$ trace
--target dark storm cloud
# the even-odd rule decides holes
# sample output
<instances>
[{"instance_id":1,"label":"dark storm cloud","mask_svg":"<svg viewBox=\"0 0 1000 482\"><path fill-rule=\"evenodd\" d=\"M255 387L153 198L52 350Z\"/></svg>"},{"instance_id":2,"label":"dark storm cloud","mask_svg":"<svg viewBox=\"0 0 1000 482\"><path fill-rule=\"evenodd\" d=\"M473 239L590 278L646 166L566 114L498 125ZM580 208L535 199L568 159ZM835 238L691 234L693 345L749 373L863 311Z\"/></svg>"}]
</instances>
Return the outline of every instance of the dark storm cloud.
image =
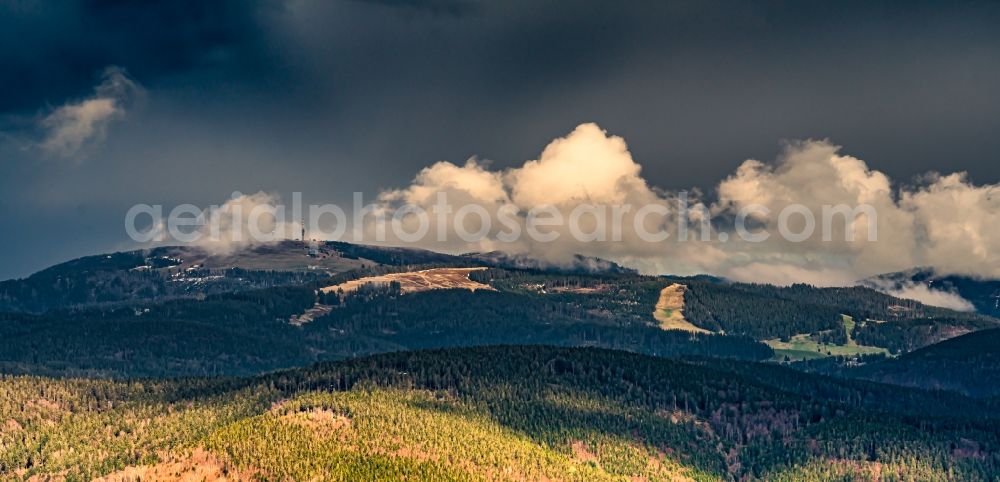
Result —
<instances>
[{"instance_id":1,"label":"dark storm cloud","mask_svg":"<svg viewBox=\"0 0 1000 482\"><path fill-rule=\"evenodd\" d=\"M67 2L5 2L0 9L0 60L5 72L0 78L0 111L35 110L47 103L56 104L90 89L94 76L110 65L124 66L140 78L153 78L200 68L221 68L229 70L228 75L258 65L267 47L258 42L261 35L258 16L271 14L281 7L260 2L183 0L174 2L87 1Z\"/></svg>"},{"instance_id":2,"label":"dark storm cloud","mask_svg":"<svg viewBox=\"0 0 1000 482\"><path fill-rule=\"evenodd\" d=\"M472 12L476 10L479 2L475 0L355 0L357 1L383 5L396 8L424 11L454 15L460 15Z\"/></svg>"},{"instance_id":3,"label":"dark storm cloud","mask_svg":"<svg viewBox=\"0 0 1000 482\"><path fill-rule=\"evenodd\" d=\"M590 120L627 140L649 183L665 188L712 188L746 158L773 159L783 139L828 138L900 182L930 170L967 171L979 184L1000 180L1000 115L1000 4L985 2L746 2L733 0L605 1L340 0L332 1L287 1L75 2L8 1L0 5L0 186L6 218L29 227L0 239L2 251L28 254L0 261L0 278L25 273L68 256L118 247L107 240L125 238L118 226L126 208L136 202L217 204L233 191L305 192L312 201L345 201L349 193L405 185L419 169L439 159L460 162L473 154L493 160L499 169L534 158L549 141ZM90 96L108 66L123 69L147 94L146 104L109 124L102 143L75 166L43 160L18 136L56 109ZM37 235L63 226L73 241ZM72 223L78 205L87 205L87 215Z\"/></svg>"}]
</instances>

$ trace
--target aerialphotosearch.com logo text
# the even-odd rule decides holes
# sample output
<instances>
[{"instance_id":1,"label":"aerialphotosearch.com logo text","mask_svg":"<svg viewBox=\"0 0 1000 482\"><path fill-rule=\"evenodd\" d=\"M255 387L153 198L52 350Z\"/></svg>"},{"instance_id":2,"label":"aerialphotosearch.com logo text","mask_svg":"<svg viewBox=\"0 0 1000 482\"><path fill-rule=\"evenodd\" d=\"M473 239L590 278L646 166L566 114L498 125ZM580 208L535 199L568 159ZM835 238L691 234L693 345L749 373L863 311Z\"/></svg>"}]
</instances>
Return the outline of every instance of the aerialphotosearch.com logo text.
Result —
<instances>
[{"instance_id":1,"label":"aerialphotosearch.com logo text","mask_svg":"<svg viewBox=\"0 0 1000 482\"><path fill-rule=\"evenodd\" d=\"M355 192L349 211L336 204L303 205L301 192L293 193L291 207L236 192L229 202L203 209L191 204L177 205L167 212L162 205L136 204L125 214L125 228L129 237L138 243L270 242L287 239L349 240L355 242L449 242L457 238L470 244L485 240L509 244L527 238L538 243L554 242L568 236L579 242L617 242L627 238L652 243L669 241L730 241L733 234L746 243L759 243L771 239L775 231L785 241L796 243L812 240L877 241L877 213L872 205L822 205L816 209L800 204L788 204L779 210L756 204L712 211L699 202L689 206L687 192L681 192L675 199L640 205L622 204L579 203L571 206L539 205L527 209L510 203L494 205L449 202L447 192L438 192L430 205L401 204L382 201L365 204L362 193Z\"/></svg>"}]
</instances>

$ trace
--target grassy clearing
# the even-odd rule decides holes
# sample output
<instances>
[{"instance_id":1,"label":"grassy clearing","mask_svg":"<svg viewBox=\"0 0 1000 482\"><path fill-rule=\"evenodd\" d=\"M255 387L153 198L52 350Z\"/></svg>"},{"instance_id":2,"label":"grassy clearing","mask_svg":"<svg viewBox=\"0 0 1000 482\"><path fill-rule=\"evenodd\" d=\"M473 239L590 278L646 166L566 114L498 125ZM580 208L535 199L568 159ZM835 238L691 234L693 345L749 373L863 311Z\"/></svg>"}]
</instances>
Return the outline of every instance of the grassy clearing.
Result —
<instances>
[{"instance_id":1,"label":"grassy clearing","mask_svg":"<svg viewBox=\"0 0 1000 482\"><path fill-rule=\"evenodd\" d=\"M852 334L856 324L855 320L851 316L847 315L841 315L844 328L846 333L847 341L847 346L858 346L856 342L853 338Z\"/></svg>"},{"instance_id":2,"label":"grassy clearing","mask_svg":"<svg viewBox=\"0 0 1000 482\"><path fill-rule=\"evenodd\" d=\"M791 361L807 360L832 356L850 356L874 354L890 354L885 348L862 345L858 345L851 335L856 323L854 319L847 315L842 315L843 325L847 335L847 343L843 345L836 345L816 342L807 334L795 335L787 342L776 339L765 340L764 343L768 344L775 352L774 361L785 361L786 357Z\"/></svg>"},{"instance_id":3,"label":"grassy clearing","mask_svg":"<svg viewBox=\"0 0 1000 482\"><path fill-rule=\"evenodd\" d=\"M788 356L790 360L803 360L833 356L849 356L880 353L888 354L887 350L883 348L860 345L835 345L816 342L810 339L808 334L794 335L787 343L778 339L764 340L776 353L775 358L784 362L784 357Z\"/></svg>"},{"instance_id":4,"label":"grassy clearing","mask_svg":"<svg viewBox=\"0 0 1000 482\"><path fill-rule=\"evenodd\" d=\"M471 268L440 268L411 272L386 274L386 275L367 277L335 285L322 288L322 292L327 293L343 292L345 293L357 290L367 284L388 284L394 282L398 283L403 294L439 289L467 289L472 291L481 290L494 290L489 286L469 279L469 273L486 269L482 267L473 267Z\"/></svg>"},{"instance_id":5,"label":"grassy clearing","mask_svg":"<svg viewBox=\"0 0 1000 482\"><path fill-rule=\"evenodd\" d=\"M466 289L471 291L482 290L495 290L490 286L469 279L470 272L487 269L483 267L472 267L470 268L438 268L412 272L394 273L383 275L366 277L331 286L321 288L322 293L348 293L356 291L367 285L387 285L391 283L399 283L401 294L414 293L438 289ZM303 325L332 312L333 306L318 303L311 308L300 314L293 315L289 320L290 324L297 326Z\"/></svg>"},{"instance_id":6,"label":"grassy clearing","mask_svg":"<svg viewBox=\"0 0 1000 482\"><path fill-rule=\"evenodd\" d=\"M788 361L801 361L822 358L829 356L824 352L790 349L783 349L774 347L771 343L766 343L774 350L775 356L770 360L775 361L785 361L787 356Z\"/></svg>"},{"instance_id":7,"label":"grassy clearing","mask_svg":"<svg viewBox=\"0 0 1000 482\"><path fill-rule=\"evenodd\" d=\"M659 298L653 313L654 317L659 323L660 328L667 330L680 330L699 333L710 333L710 331L696 326L685 319L683 314L684 302L684 294L687 289L685 285L675 283L668 286L661 290Z\"/></svg>"}]
</instances>

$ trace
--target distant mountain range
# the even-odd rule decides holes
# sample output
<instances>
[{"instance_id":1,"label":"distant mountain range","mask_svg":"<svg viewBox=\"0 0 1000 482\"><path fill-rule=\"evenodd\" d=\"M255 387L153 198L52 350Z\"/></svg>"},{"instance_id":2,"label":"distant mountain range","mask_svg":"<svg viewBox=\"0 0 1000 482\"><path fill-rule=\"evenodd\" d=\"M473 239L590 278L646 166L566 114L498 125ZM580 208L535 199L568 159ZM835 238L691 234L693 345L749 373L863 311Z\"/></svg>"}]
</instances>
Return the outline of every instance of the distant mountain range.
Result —
<instances>
[{"instance_id":1,"label":"distant mountain range","mask_svg":"<svg viewBox=\"0 0 1000 482\"><path fill-rule=\"evenodd\" d=\"M603 259L576 255L567 263L553 263L523 255L509 255L501 252L471 253L458 256L411 248L362 245L340 242L307 242L289 241L253 246L229 252L215 253L193 246L175 246L88 256L55 265L23 279L0 281L0 311L42 313L52 309L153 299L171 299L303 283L351 271L375 270L379 267L404 266L490 266L515 269L528 269L570 274L607 273L634 274L634 271Z\"/></svg>"},{"instance_id":2,"label":"distant mountain range","mask_svg":"<svg viewBox=\"0 0 1000 482\"><path fill-rule=\"evenodd\" d=\"M951 310L888 295L870 288L820 288L804 285L784 287L738 283L710 277L643 276L606 260L577 256L562 265L497 252L450 255L425 250L325 242L287 241L220 254L191 247L171 247L89 256L53 266L24 279L0 282L0 335L11 341L0 348L0 369L23 373L59 373L131 376L250 374L320 361L404 349L497 344L538 344L605 347L663 356L706 356L785 361L878 353L903 354L966 333L1000 327L1000 320L978 313ZM387 274L406 274L418 289L425 269L481 266L486 271L464 270L472 286L489 286L489 290L446 289L456 283L406 291L388 282L349 292L320 289L343 284L363 287L365 279L395 279ZM669 287L678 299L662 305L661 295Z\"/></svg>"}]
</instances>

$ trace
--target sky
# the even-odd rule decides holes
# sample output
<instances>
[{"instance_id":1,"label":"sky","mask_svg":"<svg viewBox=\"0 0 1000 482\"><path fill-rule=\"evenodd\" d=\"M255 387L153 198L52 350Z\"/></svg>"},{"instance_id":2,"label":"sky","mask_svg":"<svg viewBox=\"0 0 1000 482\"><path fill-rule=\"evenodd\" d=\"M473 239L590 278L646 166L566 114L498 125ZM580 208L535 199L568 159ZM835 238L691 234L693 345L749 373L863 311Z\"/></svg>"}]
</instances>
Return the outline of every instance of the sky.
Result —
<instances>
[{"instance_id":1,"label":"sky","mask_svg":"<svg viewBox=\"0 0 1000 482\"><path fill-rule=\"evenodd\" d=\"M992 193L1000 178L1000 5L994 2L638 1L550 1L390 0L164 2L30 1L0 2L0 129L0 279L21 277L65 259L132 247L122 224L126 211L136 203L218 205L236 191L286 198L298 190L308 202L347 203L356 190L388 204L434 186L437 173L467 175L490 182L510 200L559 179L539 178L540 165L619 166L630 196L662 202L693 188L706 205L719 212L764 199L747 186L764 186L797 202L872 200L884 208L888 240L876 247L768 244L764 247L689 246L656 253L627 243L612 247L558 246L559 250L606 256L651 272L712 272L737 278L834 284L879 271L926 265L961 274L1000 276L997 200ZM559 156L546 149L560 139L609 151L607 157ZM521 244L520 251L544 248Z\"/></svg>"}]
</instances>

